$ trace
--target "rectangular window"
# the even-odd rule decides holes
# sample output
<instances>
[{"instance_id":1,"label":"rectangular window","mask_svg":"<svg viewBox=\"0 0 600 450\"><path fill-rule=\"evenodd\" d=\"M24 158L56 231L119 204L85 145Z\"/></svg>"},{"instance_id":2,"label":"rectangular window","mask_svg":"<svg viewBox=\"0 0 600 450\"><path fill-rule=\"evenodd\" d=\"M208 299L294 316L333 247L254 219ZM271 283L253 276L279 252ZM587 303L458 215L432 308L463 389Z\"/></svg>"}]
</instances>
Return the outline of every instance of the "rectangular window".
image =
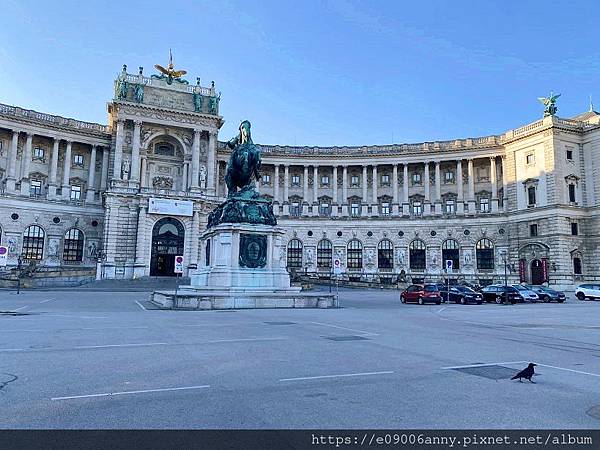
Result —
<instances>
[{"instance_id":1,"label":"rectangular window","mask_svg":"<svg viewBox=\"0 0 600 450\"><path fill-rule=\"evenodd\" d=\"M384 186L389 186L390 184L390 176L387 174L385 174L381 176L381 185Z\"/></svg>"},{"instance_id":2,"label":"rectangular window","mask_svg":"<svg viewBox=\"0 0 600 450\"><path fill-rule=\"evenodd\" d=\"M528 202L528 206L535 206L536 204L536 188L533 186L531 186L527 188Z\"/></svg>"},{"instance_id":3,"label":"rectangular window","mask_svg":"<svg viewBox=\"0 0 600 450\"><path fill-rule=\"evenodd\" d=\"M572 203L576 203L576 192L575 185L573 184L569 184L568 186L569 198L569 202Z\"/></svg>"},{"instance_id":4,"label":"rectangular window","mask_svg":"<svg viewBox=\"0 0 600 450\"><path fill-rule=\"evenodd\" d=\"M487 198L481 198L480 201L480 212L485 213L486 213L490 211L489 199Z\"/></svg>"},{"instance_id":5,"label":"rectangular window","mask_svg":"<svg viewBox=\"0 0 600 450\"><path fill-rule=\"evenodd\" d=\"M73 156L73 165L79 167L84 167L84 156L81 154L76 154L74 155Z\"/></svg>"},{"instance_id":6,"label":"rectangular window","mask_svg":"<svg viewBox=\"0 0 600 450\"><path fill-rule=\"evenodd\" d=\"M455 202L452 200L447 200L445 206L447 215L448 214L454 214L455 212Z\"/></svg>"},{"instance_id":7,"label":"rectangular window","mask_svg":"<svg viewBox=\"0 0 600 450\"><path fill-rule=\"evenodd\" d=\"M526 163L527 165L531 165L535 164L535 155L532 153L526 155Z\"/></svg>"},{"instance_id":8,"label":"rectangular window","mask_svg":"<svg viewBox=\"0 0 600 450\"><path fill-rule=\"evenodd\" d=\"M571 235L573 235L575 236L579 234L578 231L578 223L576 222L572 222L571 225Z\"/></svg>"},{"instance_id":9,"label":"rectangular window","mask_svg":"<svg viewBox=\"0 0 600 450\"><path fill-rule=\"evenodd\" d=\"M413 215L418 216L422 215L422 206L421 202L414 202L413 205Z\"/></svg>"},{"instance_id":10,"label":"rectangular window","mask_svg":"<svg viewBox=\"0 0 600 450\"><path fill-rule=\"evenodd\" d=\"M81 199L81 186L71 186L70 199L73 200L77 201Z\"/></svg>"},{"instance_id":11,"label":"rectangular window","mask_svg":"<svg viewBox=\"0 0 600 450\"><path fill-rule=\"evenodd\" d=\"M325 175L321 177L321 184L324 186L328 186L329 184L329 176Z\"/></svg>"},{"instance_id":12,"label":"rectangular window","mask_svg":"<svg viewBox=\"0 0 600 450\"><path fill-rule=\"evenodd\" d=\"M270 175L268 174L266 174L262 176L262 183L266 185L270 184Z\"/></svg>"},{"instance_id":13,"label":"rectangular window","mask_svg":"<svg viewBox=\"0 0 600 450\"><path fill-rule=\"evenodd\" d=\"M389 202L382 202L381 207L381 214L385 216L389 216L390 214L390 206Z\"/></svg>"},{"instance_id":14,"label":"rectangular window","mask_svg":"<svg viewBox=\"0 0 600 450\"><path fill-rule=\"evenodd\" d=\"M290 215L295 217L299 217L300 215L300 203L298 202L292 202L291 204L290 211Z\"/></svg>"},{"instance_id":15,"label":"rectangular window","mask_svg":"<svg viewBox=\"0 0 600 450\"><path fill-rule=\"evenodd\" d=\"M351 206L351 216L356 217L360 216L360 205L357 203L352 203Z\"/></svg>"},{"instance_id":16,"label":"rectangular window","mask_svg":"<svg viewBox=\"0 0 600 450\"><path fill-rule=\"evenodd\" d=\"M33 151L33 156L32 160L37 160L44 161L45 159L45 149L39 147L35 147Z\"/></svg>"},{"instance_id":17,"label":"rectangular window","mask_svg":"<svg viewBox=\"0 0 600 450\"><path fill-rule=\"evenodd\" d=\"M421 179L422 181L421 174L419 173L414 173L412 178L413 180L413 184L421 184Z\"/></svg>"},{"instance_id":18,"label":"rectangular window","mask_svg":"<svg viewBox=\"0 0 600 450\"><path fill-rule=\"evenodd\" d=\"M573 150L567 149L566 152L566 158L568 161L572 161L573 159Z\"/></svg>"},{"instance_id":19,"label":"rectangular window","mask_svg":"<svg viewBox=\"0 0 600 450\"><path fill-rule=\"evenodd\" d=\"M351 186L359 186L359 176L355 175L352 175L351 178Z\"/></svg>"},{"instance_id":20,"label":"rectangular window","mask_svg":"<svg viewBox=\"0 0 600 450\"><path fill-rule=\"evenodd\" d=\"M538 235L538 225L536 224L530 224L529 227L530 237L537 237Z\"/></svg>"},{"instance_id":21,"label":"rectangular window","mask_svg":"<svg viewBox=\"0 0 600 450\"><path fill-rule=\"evenodd\" d=\"M41 195L41 191L42 187L41 181L37 180L31 180L30 183L30 196L35 197L37 197Z\"/></svg>"},{"instance_id":22,"label":"rectangular window","mask_svg":"<svg viewBox=\"0 0 600 450\"><path fill-rule=\"evenodd\" d=\"M446 183L452 183L454 180L454 172L450 171L446 171L444 175L444 179Z\"/></svg>"},{"instance_id":23,"label":"rectangular window","mask_svg":"<svg viewBox=\"0 0 600 450\"><path fill-rule=\"evenodd\" d=\"M300 185L300 176L298 175L292 175L292 185L296 185L296 186Z\"/></svg>"},{"instance_id":24,"label":"rectangular window","mask_svg":"<svg viewBox=\"0 0 600 450\"><path fill-rule=\"evenodd\" d=\"M327 203L322 203L320 206L320 215L326 216L330 214L330 205Z\"/></svg>"}]
</instances>

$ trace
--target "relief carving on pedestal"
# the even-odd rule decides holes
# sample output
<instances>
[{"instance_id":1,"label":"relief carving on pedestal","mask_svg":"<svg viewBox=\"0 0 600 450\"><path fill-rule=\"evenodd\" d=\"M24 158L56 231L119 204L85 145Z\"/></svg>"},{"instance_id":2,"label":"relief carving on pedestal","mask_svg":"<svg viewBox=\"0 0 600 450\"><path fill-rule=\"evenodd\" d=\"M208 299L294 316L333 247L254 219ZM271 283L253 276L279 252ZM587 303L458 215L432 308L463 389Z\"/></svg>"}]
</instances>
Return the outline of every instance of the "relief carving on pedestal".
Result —
<instances>
[{"instance_id":1,"label":"relief carving on pedestal","mask_svg":"<svg viewBox=\"0 0 600 450\"><path fill-rule=\"evenodd\" d=\"M173 180L171 177L163 176L157 176L153 177L152 182L153 188L158 189L172 189L173 185Z\"/></svg>"}]
</instances>

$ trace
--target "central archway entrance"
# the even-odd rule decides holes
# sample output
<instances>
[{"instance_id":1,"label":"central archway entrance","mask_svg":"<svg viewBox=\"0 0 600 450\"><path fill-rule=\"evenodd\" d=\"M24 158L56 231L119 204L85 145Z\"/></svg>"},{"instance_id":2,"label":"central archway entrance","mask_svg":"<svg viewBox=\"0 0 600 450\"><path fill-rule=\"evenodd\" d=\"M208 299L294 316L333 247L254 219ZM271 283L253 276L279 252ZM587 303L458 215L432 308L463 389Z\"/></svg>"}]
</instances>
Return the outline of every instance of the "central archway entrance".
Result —
<instances>
[{"instance_id":1,"label":"central archway entrance","mask_svg":"<svg viewBox=\"0 0 600 450\"><path fill-rule=\"evenodd\" d=\"M184 237L185 231L181 222L173 218L167 217L160 220L153 226L150 273L151 276L174 276L175 255L183 255L184 247Z\"/></svg>"},{"instance_id":2,"label":"central archway entrance","mask_svg":"<svg viewBox=\"0 0 600 450\"><path fill-rule=\"evenodd\" d=\"M531 263L531 284L535 285L539 285L543 284L545 280L544 277L544 272L543 265L542 261L538 259L534 259Z\"/></svg>"}]
</instances>

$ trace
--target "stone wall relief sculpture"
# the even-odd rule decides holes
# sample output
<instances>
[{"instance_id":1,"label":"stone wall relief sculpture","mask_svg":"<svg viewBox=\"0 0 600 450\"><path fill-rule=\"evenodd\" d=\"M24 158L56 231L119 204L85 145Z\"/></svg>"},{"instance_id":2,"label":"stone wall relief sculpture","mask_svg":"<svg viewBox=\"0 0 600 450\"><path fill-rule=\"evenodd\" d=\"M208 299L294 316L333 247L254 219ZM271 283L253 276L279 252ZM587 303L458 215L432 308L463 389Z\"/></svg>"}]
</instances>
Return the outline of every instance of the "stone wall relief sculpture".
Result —
<instances>
[{"instance_id":1,"label":"stone wall relief sculpture","mask_svg":"<svg viewBox=\"0 0 600 450\"><path fill-rule=\"evenodd\" d=\"M306 249L306 265L309 267L313 267L314 265L313 256L314 258L314 253L312 248L308 247Z\"/></svg>"},{"instance_id":2,"label":"stone wall relief sculpture","mask_svg":"<svg viewBox=\"0 0 600 450\"><path fill-rule=\"evenodd\" d=\"M398 265L400 268L405 268L406 254L404 249L398 249L397 255L397 259Z\"/></svg>"},{"instance_id":3,"label":"stone wall relief sculpture","mask_svg":"<svg viewBox=\"0 0 600 450\"><path fill-rule=\"evenodd\" d=\"M163 176L157 176L153 177L152 182L153 188L158 189L172 189L173 185L173 180L171 177Z\"/></svg>"},{"instance_id":4,"label":"stone wall relief sculpture","mask_svg":"<svg viewBox=\"0 0 600 450\"><path fill-rule=\"evenodd\" d=\"M97 258L98 254L98 245L97 241L92 241L88 242L87 250L87 254L88 258L93 259Z\"/></svg>"},{"instance_id":5,"label":"stone wall relief sculpture","mask_svg":"<svg viewBox=\"0 0 600 450\"><path fill-rule=\"evenodd\" d=\"M366 263L367 267L371 268L374 267L375 263L375 250L371 248L370 248L366 250Z\"/></svg>"},{"instance_id":6,"label":"stone wall relief sculpture","mask_svg":"<svg viewBox=\"0 0 600 450\"><path fill-rule=\"evenodd\" d=\"M51 259L55 260L59 258L59 247L60 243L59 238L51 238L49 239L48 250L48 257Z\"/></svg>"},{"instance_id":7,"label":"stone wall relief sculpture","mask_svg":"<svg viewBox=\"0 0 600 450\"><path fill-rule=\"evenodd\" d=\"M18 241L16 237L10 237L7 242L8 246L9 257L16 257L17 253L17 245Z\"/></svg>"},{"instance_id":8,"label":"stone wall relief sculpture","mask_svg":"<svg viewBox=\"0 0 600 450\"><path fill-rule=\"evenodd\" d=\"M473 257L472 253L472 249L468 248L462 251L463 255L463 266L466 268L472 268L473 266L473 260L472 262Z\"/></svg>"}]
</instances>

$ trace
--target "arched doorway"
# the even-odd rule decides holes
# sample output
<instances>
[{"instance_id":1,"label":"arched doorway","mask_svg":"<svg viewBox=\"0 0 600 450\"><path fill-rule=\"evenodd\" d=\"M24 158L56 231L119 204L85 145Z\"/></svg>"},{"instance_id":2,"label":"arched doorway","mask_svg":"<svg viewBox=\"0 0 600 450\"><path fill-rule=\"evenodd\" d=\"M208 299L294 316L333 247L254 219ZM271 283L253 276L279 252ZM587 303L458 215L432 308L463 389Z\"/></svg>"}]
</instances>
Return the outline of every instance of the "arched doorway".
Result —
<instances>
[{"instance_id":1,"label":"arched doorway","mask_svg":"<svg viewBox=\"0 0 600 450\"><path fill-rule=\"evenodd\" d=\"M544 283L545 279L543 265L542 261L539 259L533 259L531 262L531 284L536 285L540 285Z\"/></svg>"},{"instance_id":2,"label":"arched doorway","mask_svg":"<svg viewBox=\"0 0 600 450\"><path fill-rule=\"evenodd\" d=\"M160 220L153 226L150 273L151 276L174 276L175 255L183 255L184 247L184 228L180 221L173 218L167 217Z\"/></svg>"}]
</instances>

